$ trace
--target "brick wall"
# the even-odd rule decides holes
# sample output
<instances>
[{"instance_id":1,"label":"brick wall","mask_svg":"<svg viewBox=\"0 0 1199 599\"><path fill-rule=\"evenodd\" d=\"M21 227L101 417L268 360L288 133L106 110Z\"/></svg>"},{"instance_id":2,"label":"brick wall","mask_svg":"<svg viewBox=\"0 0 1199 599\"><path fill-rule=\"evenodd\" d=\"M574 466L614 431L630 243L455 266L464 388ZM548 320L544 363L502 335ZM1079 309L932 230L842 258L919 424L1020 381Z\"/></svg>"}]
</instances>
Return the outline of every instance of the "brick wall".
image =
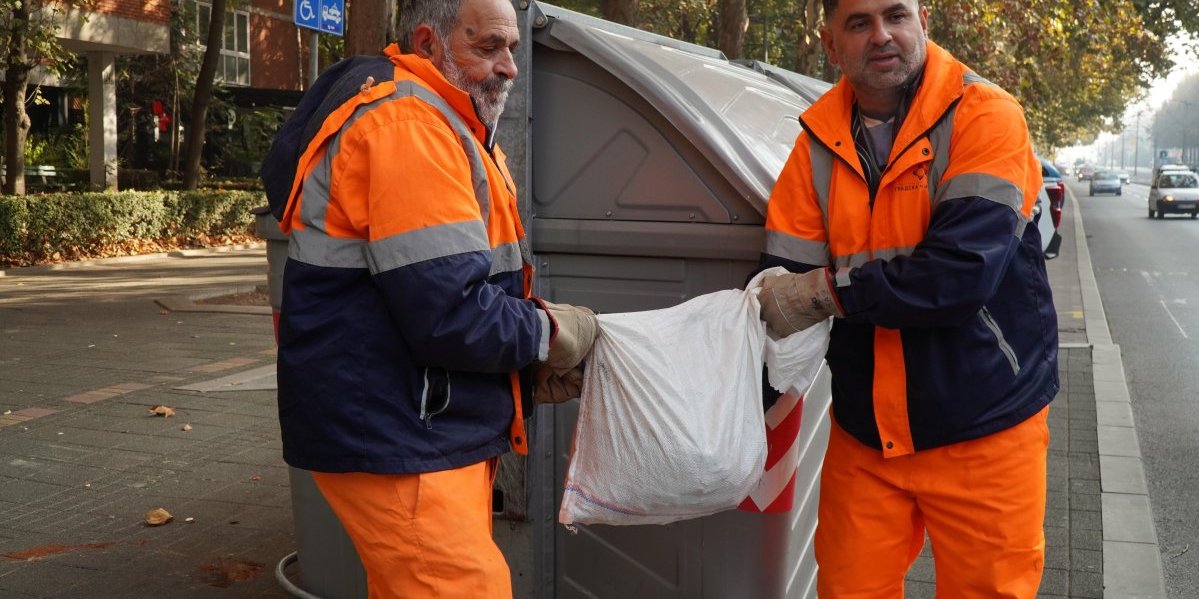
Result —
<instances>
[{"instance_id":1,"label":"brick wall","mask_svg":"<svg viewBox=\"0 0 1199 599\"><path fill-rule=\"evenodd\" d=\"M134 20L165 24L169 22L170 9L169 0L98 0L93 12L101 13Z\"/></svg>"},{"instance_id":2,"label":"brick wall","mask_svg":"<svg viewBox=\"0 0 1199 599\"><path fill-rule=\"evenodd\" d=\"M251 52L251 85L258 88L299 90L301 78L300 71L301 59L306 60L309 36L305 33L299 36L302 46L297 48L297 27L289 20L281 20L251 11L250 20Z\"/></svg>"},{"instance_id":3,"label":"brick wall","mask_svg":"<svg viewBox=\"0 0 1199 599\"><path fill-rule=\"evenodd\" d=\"M293 4L292 0L253 0L248 4L255 8L282 13L287 15L291 15L293 10Z\"/></svg>"}]
</instances>

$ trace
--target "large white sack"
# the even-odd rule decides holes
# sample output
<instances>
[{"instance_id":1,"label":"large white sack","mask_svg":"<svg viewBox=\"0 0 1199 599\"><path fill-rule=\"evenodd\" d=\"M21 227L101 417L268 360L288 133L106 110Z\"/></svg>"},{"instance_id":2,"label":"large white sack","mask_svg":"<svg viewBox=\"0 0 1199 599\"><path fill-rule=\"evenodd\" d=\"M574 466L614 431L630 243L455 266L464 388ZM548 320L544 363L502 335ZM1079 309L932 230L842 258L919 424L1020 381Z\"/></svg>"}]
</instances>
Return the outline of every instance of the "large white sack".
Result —
<instances>
[{"instance_id":1,"label":"large white sack","mask_svg":"<svg viewBox=\"0 0 1199 599\"><path fill-rule=\"evenodd\" d=\"M588 360L559 520L562 524L661 524L708 515L737 506L754 489L763 473L767 453L761 384L764 350L768 339L759 315L757 293L761 278L784 271L772 268L752 280L745 290L727 290L704 295L669 309L599 316L599 334ZM816 354L816 369L827 343L827 325L819 325L820 333L787 337L784 344L803 336L804 349L786 346L780 352L789 356ZM773 377L788 387L816 371L806 363L783 368Z\"/></svg>"}]
</instances>

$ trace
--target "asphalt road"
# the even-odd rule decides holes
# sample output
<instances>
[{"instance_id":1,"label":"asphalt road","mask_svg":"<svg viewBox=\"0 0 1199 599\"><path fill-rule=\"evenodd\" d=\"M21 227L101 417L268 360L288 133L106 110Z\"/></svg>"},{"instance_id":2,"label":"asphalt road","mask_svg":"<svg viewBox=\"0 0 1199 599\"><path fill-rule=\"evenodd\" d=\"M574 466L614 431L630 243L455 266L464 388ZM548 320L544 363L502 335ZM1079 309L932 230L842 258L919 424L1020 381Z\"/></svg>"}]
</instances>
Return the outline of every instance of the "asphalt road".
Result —
<instances>
[{"instance_id":1,"label":"asphalt road","mask_svg":"<svg viewBox=\"0 0 1199 599\"><path fill-rule=\"evenodd\" d=\"M1163 221L1147 218L1147 185L1126 185L1121 196L1103 195L1088 198L1087 182L1067 181L1082 207L1090 253L1114 343L1121 347L1155 521L1169 599L1193 599L1199 596L1199 466L1199 347L1199 221L1186 216L1168 215Z\"/></svg>"}]
</instances>

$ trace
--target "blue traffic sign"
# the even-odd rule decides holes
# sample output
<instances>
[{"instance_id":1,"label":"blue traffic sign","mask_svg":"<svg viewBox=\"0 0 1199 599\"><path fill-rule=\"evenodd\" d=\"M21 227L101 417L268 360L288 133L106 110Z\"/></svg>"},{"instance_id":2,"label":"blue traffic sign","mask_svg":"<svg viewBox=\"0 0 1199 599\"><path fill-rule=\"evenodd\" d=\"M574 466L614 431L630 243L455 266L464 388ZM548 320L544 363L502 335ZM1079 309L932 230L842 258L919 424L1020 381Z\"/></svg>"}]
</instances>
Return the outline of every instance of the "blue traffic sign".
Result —
<instances>
[{"instance_id":1,"label":"blue traffic sign","mask_svg":"<svg viewBox=\"0 0 1199 599\"><path fill-rule=\"evenodd\" d=\"M295 0L293 16L295 25L340 36L344 35L345 15L344 0Z\"/></svg>"}]
</instances>

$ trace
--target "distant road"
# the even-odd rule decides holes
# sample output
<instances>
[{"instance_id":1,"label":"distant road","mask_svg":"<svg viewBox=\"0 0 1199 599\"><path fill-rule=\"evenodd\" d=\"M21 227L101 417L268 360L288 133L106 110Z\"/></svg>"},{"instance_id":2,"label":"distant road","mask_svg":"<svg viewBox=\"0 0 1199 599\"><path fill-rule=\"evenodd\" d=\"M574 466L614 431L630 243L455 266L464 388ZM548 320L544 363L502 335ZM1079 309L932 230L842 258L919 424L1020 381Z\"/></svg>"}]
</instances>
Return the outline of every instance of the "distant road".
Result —
<instances>
[{"instance_id":1,"label":"distant road","mask_svg":"<svg viewBox=\"0 0 1199 599\"><path fill-rule=\"evenodd\" d=\"M1160 220L1147 218L1147 185L1126 184L1121 196L1103 195L1088 198L1088 183L1066 177L1082 209L1091 257L1114 343L1121 347L1156 525L1169 599L1193 599L1199 596L1199 348L1199 236L1199 220L1172 215Z\"/></svg>"}]
</instances>

